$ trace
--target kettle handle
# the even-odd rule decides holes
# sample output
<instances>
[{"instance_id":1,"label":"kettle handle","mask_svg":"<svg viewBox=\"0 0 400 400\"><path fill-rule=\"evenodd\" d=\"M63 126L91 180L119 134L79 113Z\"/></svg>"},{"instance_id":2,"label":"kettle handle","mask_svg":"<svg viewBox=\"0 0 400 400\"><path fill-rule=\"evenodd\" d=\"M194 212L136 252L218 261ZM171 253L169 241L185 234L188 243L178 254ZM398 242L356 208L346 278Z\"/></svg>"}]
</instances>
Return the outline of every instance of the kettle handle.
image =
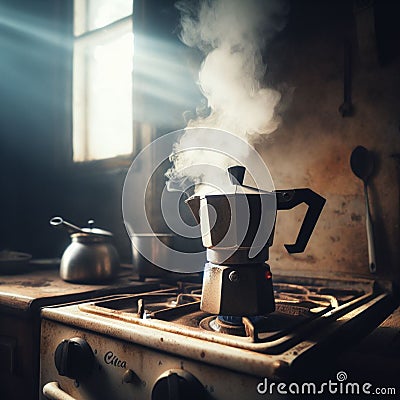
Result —
<instances>
[{"instance_id":1,"label":"kettle handle","mask_svg":"<svg viewBox=\"0 0 400 400\"><path fill-rule=\"evenodd\" d=\"M284 245L288 253L299 253L303 252L308 242L316 224L326 201L323 197L319 195L310 189L306 188L301 189L283 190L277 190L275 191L277 203L277 210L289 210L304 202L309 206L302 224L297 238L295 244L286 244Z\"/></svg>"},{"instance_id":2,"label":"kettle handle","mask_svg":"<svg viewBox=\"0 0 400 400\"><path fill-rule=\"evenodd\" d=\"M80 233L85 233L81 228L73 224L66 221L61 217L56 216L56 217L51 218L51 220L49 221L52 226L57 227L61 227L61 226L65 228L69 234Z\"/></svg>"}]
</instances>

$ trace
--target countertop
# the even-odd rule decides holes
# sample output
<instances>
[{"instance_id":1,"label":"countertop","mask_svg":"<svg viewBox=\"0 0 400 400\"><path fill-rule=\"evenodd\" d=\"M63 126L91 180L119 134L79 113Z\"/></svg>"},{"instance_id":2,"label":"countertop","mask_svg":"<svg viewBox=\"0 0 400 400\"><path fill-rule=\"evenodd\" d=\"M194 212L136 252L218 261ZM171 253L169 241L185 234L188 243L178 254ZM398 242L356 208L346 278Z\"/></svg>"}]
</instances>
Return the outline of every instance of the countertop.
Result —
<instances>
[{"instance_id":1,"label":"countertop","mask_svg":"<svg viewBox=\"0 0 400 400\"><path fill-rule=\"evenodd\" d=\"M0 276L0 308L5 309L22 311L23 312L33 308L40 307L51 304L55 304L59 301L76 301L83 298L97 297L114 293L131 293L156 289L158 285L154 282L143 282L136 280L130 267L121 267L118 278L113 281L106 284L78 284L66 282L60 278L58 268L46 269L36 269L33 271L16 275L4 275Z\"/></svg>"}]
</instances>

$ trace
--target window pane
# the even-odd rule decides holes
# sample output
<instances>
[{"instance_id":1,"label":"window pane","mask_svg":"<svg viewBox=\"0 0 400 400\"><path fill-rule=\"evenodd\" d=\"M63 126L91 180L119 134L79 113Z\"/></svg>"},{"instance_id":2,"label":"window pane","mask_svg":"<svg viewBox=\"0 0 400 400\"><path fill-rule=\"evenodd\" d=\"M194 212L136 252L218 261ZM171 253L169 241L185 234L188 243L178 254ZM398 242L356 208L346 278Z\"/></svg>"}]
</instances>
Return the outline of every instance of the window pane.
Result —
<instances>
[{"instance_id":1,"label":"window pane","mask_svg":"<svg viewBox=\"0 0 400 400\"><path fill-rule=\"evenodd\" d=\"M133 0L88 0L88 30L91 30L103 27L117 20L132 14Z\"/></svg>"},{"instance_id":2,"label":"window pane","mask_svg":"<svg viewBox=\"0 0 400 400\"><path fill-rule=\"evenodd\" d=\"M124 33L119 37L96 44L89 41L87 45L81 43L75 50L74 85L74 161L79 161L109 158L124 154L130 154L133 149L132 126L132 78L133 56L133 33L128 31Z\"/></svg>"},{"instance_id":3,"label":"window pane","mask_svg":"<svg viewBox=\"0 0 400 400\"><path fill-rule=\"evenodd\" d=\"M77 36L88 31L100 28L132 14L133 6L133 0L75 0L74 5L75 22L74 23L74 32Z\"/></svg>"}]
</instances>

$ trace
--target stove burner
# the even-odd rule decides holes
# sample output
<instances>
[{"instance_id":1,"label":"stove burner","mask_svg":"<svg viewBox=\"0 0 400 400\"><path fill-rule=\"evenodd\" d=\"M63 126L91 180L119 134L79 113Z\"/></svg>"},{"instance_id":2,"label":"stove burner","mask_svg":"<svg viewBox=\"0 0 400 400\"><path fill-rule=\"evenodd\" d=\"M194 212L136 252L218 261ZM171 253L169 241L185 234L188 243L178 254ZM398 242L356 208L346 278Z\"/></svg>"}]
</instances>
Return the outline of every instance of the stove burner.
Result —
<instances>
[{"instance_id":1,"label":"stove burner","mask_svg":"<svg viewBox=\"0 0 400 400\"><path fill-rule=\"evenodd\" d=\"M230 324L228 325L235 326L239 326L243 325L242 318L243 317L231 316L218 316L217 319L223 323ZM251 322L253 323L257 323L257 321L259 321L264 317L260 316L256 316L254 317L248 317Z\"/></svg>"},{"instance_id":2,"label":"stove burner","mask_svg":"<svg viewBox=\"0 0 400 400\"><path fill-rule=\"evenodd\" d=\"M238 319L238 320L233 323L229 322L223 317L218 316L214 318L207 318L203 327L203 323L204 320L200 322L200 326L206 329L211 330L222 333L239 336L246 336L245 328L241 317L232 317Z\"/></svg>"},{"instance_id":3,"label":"stove burner","mask_svg":"<svg viewBox=\"0 0 400 400\"><path fill-rule=\"evenodd\" d=\"M274 337L283 335L286 332L304 322L315 318L331 308L327 302L323 307L320 303L306 302L291 303L291 302L278 301L276 305L276 311L265 316L242 317L230 316L213 316L207 317L201 320L199 325L202 329L230 335L245 337L250 337L255 341L260 337L272 339Z\"/></svg>"},{"instance_id":4,"label":"stove burner","mask_svg":"<svg viewBox=\"0 0 400 400\"><path fill-rule=\"evenodd\" d=\"M214 318L210 317L205 319L205 322L201 321L200 326L206 329L211 330L222 333L239 336L247 336L246 331L246 326L244 322L242 317L232 316L218 316ZM256 327L260 322L261 324L266 317L261 316L256 316L254 317L247 317L250 322Z\"/></svg>"},{"instance_id":5,"label":"stove burner","mask_svg":"<svg viewBox=\"0 0 400 400\"><path fill-rule=\"evenodd\" d=\"M338 300L329 293L324 294L318 293L300 285L278 283L274 285L275 293L276 311L270 314L263 316L242 317L221 315L216 317L207 317L200 321L199 326L203 329L220 333L242 337L250 337L256 342L260 336L267 338L275 337L284 333L305 321L310 320L327 311L332 308L338 307Z\"/></svg>"}]
</instances>

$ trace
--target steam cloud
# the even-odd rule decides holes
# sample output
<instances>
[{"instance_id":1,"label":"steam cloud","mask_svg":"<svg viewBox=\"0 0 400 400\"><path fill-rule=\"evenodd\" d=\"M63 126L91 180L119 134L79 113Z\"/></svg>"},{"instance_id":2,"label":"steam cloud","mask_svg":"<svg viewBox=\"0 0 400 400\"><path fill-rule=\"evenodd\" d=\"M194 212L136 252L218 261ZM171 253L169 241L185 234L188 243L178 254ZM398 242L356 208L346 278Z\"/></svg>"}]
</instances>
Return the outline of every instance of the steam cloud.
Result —
<instances>
[{"instance_id":1,"label":"steam cloud","mask_svg":"<svg viewBox=\"0 0 400 400\"><path fill-rule=\"evenodd\" d=\"M188 46L200 49L205 55L199 73L199 87L206 98L209 109L209 116L200 116L188 122L188 127L209 128L217 128L230 132L252 144L261 135L267 135L276 130L281 120L276 114L275 109L281 98L281 94L274 89L263 87L262 83L266 70L261 51L274 34L284 28L287 11L287 3L277 0L222 0L193 2L183 1L176 4L181 14L181 30L180 39ZM210 160L221 168L221 172L238 162L225 155L216 154L210 150L183 151L192 147L212 148L219 139L217 134L211 134L206 131L188 129L175 146L172 158L174 166L167 174L171 181L188 177L196 183L210 183L218 186L218 181L227 179L216 176L215 169L210 169L209 175L204 167L204 160ZM225 147L229 153L230 142ZM247 152L246 145L242 151Z\"/></svg>"}]
</instances>

